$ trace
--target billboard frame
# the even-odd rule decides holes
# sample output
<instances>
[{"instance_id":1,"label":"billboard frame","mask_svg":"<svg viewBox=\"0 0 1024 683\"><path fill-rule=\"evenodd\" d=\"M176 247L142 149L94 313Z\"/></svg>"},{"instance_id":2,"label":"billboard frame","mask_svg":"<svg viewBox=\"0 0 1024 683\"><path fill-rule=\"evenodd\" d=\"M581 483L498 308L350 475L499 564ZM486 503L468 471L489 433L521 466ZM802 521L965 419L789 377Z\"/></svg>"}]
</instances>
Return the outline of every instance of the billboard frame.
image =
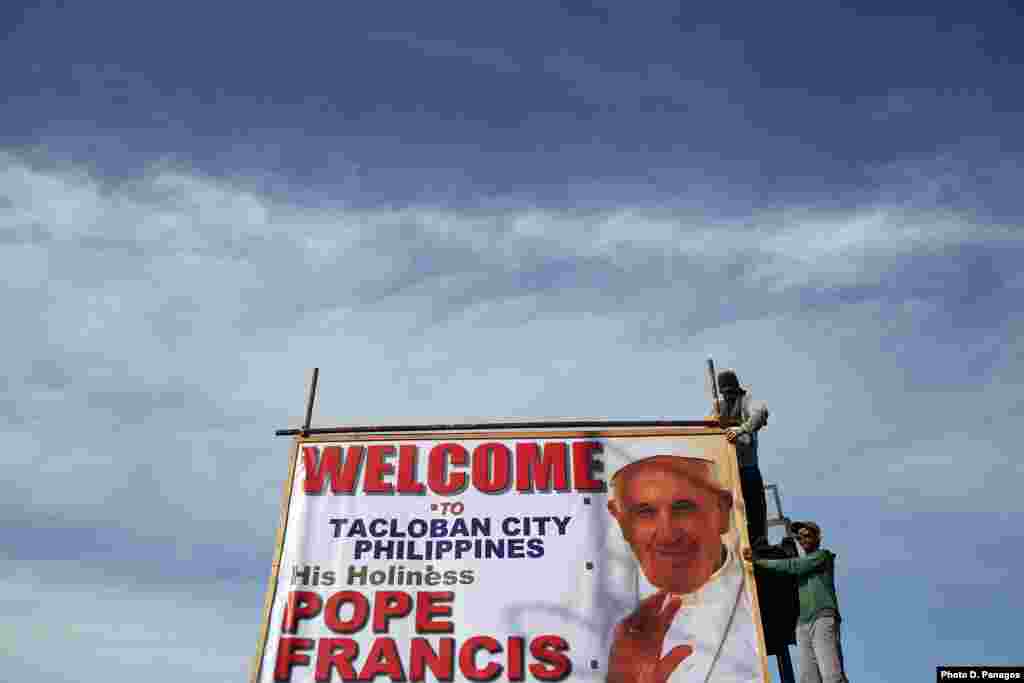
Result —
<instances>
[{"instance_id":1,"label":"billboard frame","mask_svg":"<svg viewBox=\"0 0 1024 683\"><path fill-rule=\"evenodd\" d=\"M251 666L250 683L258 683L270 630L270 619L277 591L297 465L303 444L339 441L382 441L387 440L434 439L599 438L697 436L725 435L729 421L716 418L700 420L585 420L498 422L407 425L351 426L327 428L309 428L308 423L303 428L276 430L275 436L293 436L287 479L284 483L271 571L265 596L258 647ZM770 681L766 644L753 565L743 561L743 572L749 584L756 631L759 643L758 652L765 683ZM740 548L751 548L751 541L745 524L736 524ZM731 480L738 483L738 460L730 458ZM736 502L744 506L741 493Z\"/></svg>"}]
</instances>

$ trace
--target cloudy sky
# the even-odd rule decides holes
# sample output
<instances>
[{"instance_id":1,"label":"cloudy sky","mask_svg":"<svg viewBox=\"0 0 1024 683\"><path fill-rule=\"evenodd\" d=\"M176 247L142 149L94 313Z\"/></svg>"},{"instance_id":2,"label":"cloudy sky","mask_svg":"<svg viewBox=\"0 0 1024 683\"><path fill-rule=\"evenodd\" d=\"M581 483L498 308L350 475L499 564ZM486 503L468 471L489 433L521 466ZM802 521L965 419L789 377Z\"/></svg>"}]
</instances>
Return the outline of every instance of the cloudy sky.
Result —
<instances>
[{"instance_id":1,"label":"cloudy sky","mask_svg":"<svg viewBox=\"0 0 1024 683\"><path fill-rule=\"evenodd\" d=\"M67 3L51 0L0 6L0 301L6 322L1 420L0 660L7 681L242 681L257 644L289 443L272 435L301 415L309 367L321 367L320 424L476 418L695 418L707 412L702 360L732 366L773 412L761 444L764 477L781 485L787 514L818 519L836 553L849 675L853 681L927 680L940 663L1019 664L1020 572L1024 556L1024 467L1020 458L1024 319L1022 19L1009 3L803 3L533 2Z\"/></svg>"}]
</instances>

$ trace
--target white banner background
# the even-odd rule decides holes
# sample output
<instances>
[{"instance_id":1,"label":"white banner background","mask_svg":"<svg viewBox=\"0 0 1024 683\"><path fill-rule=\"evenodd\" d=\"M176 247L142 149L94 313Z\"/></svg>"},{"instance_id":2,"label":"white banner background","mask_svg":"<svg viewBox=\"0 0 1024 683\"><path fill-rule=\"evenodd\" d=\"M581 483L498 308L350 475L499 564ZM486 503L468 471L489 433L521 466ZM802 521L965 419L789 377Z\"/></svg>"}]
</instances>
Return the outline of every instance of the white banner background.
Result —
<instances>
[{"instance_id":1,"label":"white banner background","mask_svg":"<svg viewBox=\"0 0 1024 683\"><path fill-rule=\"evenodd\" d=\"M486 634L504 645L509 635L526 638L525 667L535 662L529 651L530 640L541 635L559 635L568 642L572 671L566 680L605 680L611 632L617 622L636 608L637 601L649 588L608 509L606 492L519 492L515 490L515 455L517 442L544 443L559 441L567 444L570 478L573 441L600 441L602 448L596 458L604 463L604 472L594 476L608 479L622 464L669 449L698 451L720 459L726 483L740 502L732 450L720 433L672 437L553 437L510 438L506 436L472 439L438 436L430 440L346 441L307 441L301 445L320 449L372 444L413 445L417 447L416 482L427 483L427 454L439 443L458 442L471 454L479 444L501 442L513 453L512 486L504 493L488 494L469 486L459 495L438 495L429 491L420 495L363 494L361 478L356 495L332 494L328 482L322 495L309 495L303 490L306 474L302 448L298 449L277 578L257 680L261 683L272 683L281 638L351 638L359 643L359 655L352 661L358 674L376 637L395 637L407 680L409 640L419 635L415 631L415 608L407 617L391 619L387 634L375 634L369 624L356 634L333 633L324 622L323 615L300 621L296 634L283 634L281 629L289 594L295 590L313 591L325 601L339 590L361 591L372 603L375 591L396 590L414 594L418 591L453 591L452 616L437 619L454 622L455 649L454 681L469 680L459 671L458 648L467 638ZM353 520L391 519L404 531L411 520L447 519L451 524L456 518L489 518L493 540L517 538L501 532L505 518L570 518L563 536L555 523L546 522L546 535L538 535L538 525L531 521L531 537L543 541L542 557L476 559L471 552L461 559L428 560L355 558L356 538L348 537ZM472 582L432 586L362 584L357 576L402 566L402 572L425 571L429 564L437 573L472 571ZM316 647L305 652L311 663L291 667L289 680L298 683L315 681ZM474 659L480 669L490 661L505 666L505 655L479 651ZM366 538L371 541L413 541L422 554L429 535L418 539ZM733 529L742 528L742 504L734 506ZM455 502L463 504L461 515L444 514L443 508ZM750 655L763 677L764 656L753 650ZM336 538L332 519L345 519ZM334 572L334 585L323 585L326 572ZM470 473L470 467L449 467L448 472ZM436 648L440 635L425 635ZM732 532L727 541L735 547L738 537ZM308 569L305 583L296 573ZM393 472L384 479L393 483L397 478ZM425 681L436 680L428 668ZM335 670L329 680L343 680ZM508 680L504 669L496 680ZM527 667L525 680L535 680ZM342 608L342 619L352 612ZM397 466L397 456L387 460Z\"/></svg>"}]
</instances>

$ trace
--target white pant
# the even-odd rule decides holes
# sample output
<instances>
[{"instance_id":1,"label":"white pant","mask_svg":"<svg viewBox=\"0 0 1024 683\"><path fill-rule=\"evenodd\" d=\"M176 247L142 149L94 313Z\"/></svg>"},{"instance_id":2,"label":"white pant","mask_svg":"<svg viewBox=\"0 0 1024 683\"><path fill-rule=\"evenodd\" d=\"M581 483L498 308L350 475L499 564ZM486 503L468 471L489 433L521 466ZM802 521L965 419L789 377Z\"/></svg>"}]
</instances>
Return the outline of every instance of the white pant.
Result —
<instances>
[{"instance_id":1,"label":"white pant","mask_svg":"<svg viewBox=\"0 0 1024 683\"><path fill-rule=\"evenodd\" d=\"M843 667L840 639L840 623L834 616L821 616L806 624L800 622L797 627L797 640L799 652L799 663L800 683L848 683Z\"/></svg>"}]
</instances>

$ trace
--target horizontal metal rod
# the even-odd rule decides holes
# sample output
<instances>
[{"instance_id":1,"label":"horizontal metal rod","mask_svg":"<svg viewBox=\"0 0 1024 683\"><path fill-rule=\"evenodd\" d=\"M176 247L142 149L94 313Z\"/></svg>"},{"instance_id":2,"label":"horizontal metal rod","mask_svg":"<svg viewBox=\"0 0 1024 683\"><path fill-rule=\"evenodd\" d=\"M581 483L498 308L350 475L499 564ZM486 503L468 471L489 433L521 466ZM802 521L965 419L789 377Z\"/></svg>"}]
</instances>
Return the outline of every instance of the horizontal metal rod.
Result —
<instances>
[{"instance_id":1,"label":"horizontal metal rod","mask_svg":"<svg viewBox=\"0 0 1024 683\"><path fill-rule=\"evenodd\" d=\"M348 434L386 432L443 431L474 431L511 429L604 428L684 427L699 427L718 428L721 423L715 420L637 420L635 421L541 421L413 425L357 426L329 428L312 428L304 433L311 435L322 434ZM303 434L303 429L280 429L275 432L275 436L295 436Z\"/></svg>"}]
</instances>

